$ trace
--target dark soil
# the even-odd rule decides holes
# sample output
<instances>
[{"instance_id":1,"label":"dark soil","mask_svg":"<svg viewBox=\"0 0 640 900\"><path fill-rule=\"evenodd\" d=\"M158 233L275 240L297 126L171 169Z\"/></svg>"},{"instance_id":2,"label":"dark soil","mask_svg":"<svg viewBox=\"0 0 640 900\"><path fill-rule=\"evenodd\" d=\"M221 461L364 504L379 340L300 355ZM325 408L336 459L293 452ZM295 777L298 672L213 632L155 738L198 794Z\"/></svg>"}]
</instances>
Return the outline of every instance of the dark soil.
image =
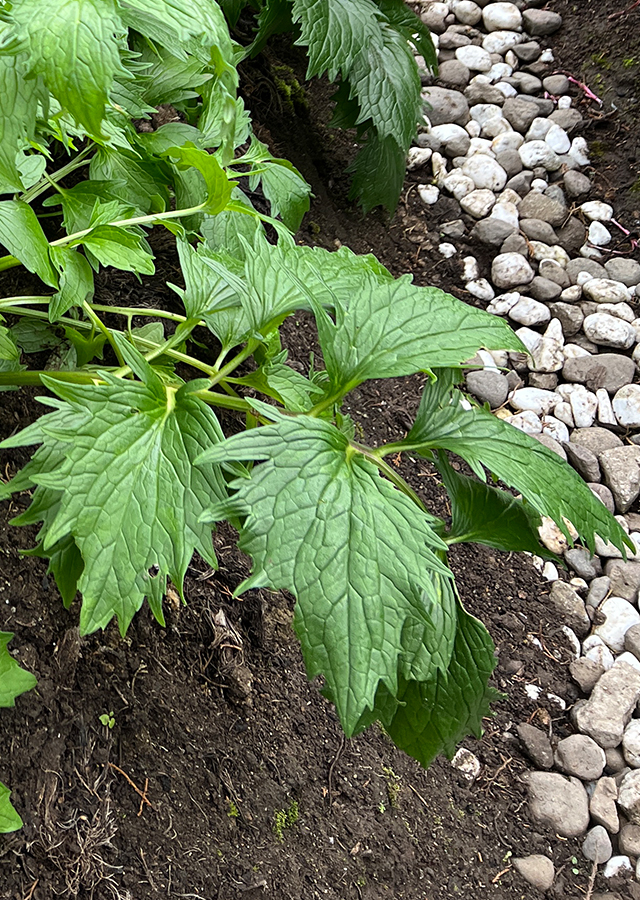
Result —
<instances>
[{"instance_id":1,"label":"dark soil","mask_svg":"<svg viewBox=\"0 0 640 900\"><path fill-rule=\"evenodd\" d=\"M464 604L487 624L498 649L495 685L505 693L481 740L464 742L483 763L480 778L471 786L443 759L426 771L397 751L378 728L345 743L333 710L314 683L307 682L300 652L291 628L292 601L281 594L253 590L238 602L231 593L248 572L247 560L236 550L232 530L224 527L213 537L221 566L216 573L196 557L187 575L185 608L173 594L166 604L167 628L159 629L145 606L123 640L113 625L102 633L79 639L77 606L66 613L43 561L20 554L34 543L34 532L7 524L30 500L23 494L0 506L0 628L16 632L11 647L18 661L38 676L38 689L19 698L15 709L1 711L0 780L12 786L14 803L25 821L23 831L0 837L0 900L49 900L54 897L145 900L162 896L222 900L240 897L429 900L459 897L516 900L531 892L510 866L509 857L539 852L552 856L559 871L553 896L578 898L586 895L589 871L575 843L538 830L528 823L523 776L529 767L514 736L516 723L530 721L560 737L570 732L568 718L546 693L579 699L567 672L568 654L545 601L548 588L525 559L474 546L456 548L452 560ZM373 251L396 274L413 270L417 281L454 289L455 271L435 253L439 223L453 217L446 201L426 213L409 181L396 218L375 212L365 219L344 199L349 187L342 168L353 152L352 142L327 130L329 87L317 83L309 88L310 112L289 112L251 71L246 72L247 103L262 124L260 137L299 166L317 196L299 239L332 247L339 240L359 252ZM590 118L587 133L616 149L595 166L596 181L630 230L638 226L634 195L619 190L635 181L635 119L637 112L637 69L619 62L632 56L640 11L625 23L607 24L606 15L618 9L618 0L583 0L580 7L558 0L551 5L565 15L565 29L557 40L559 65L590 78L576 48L604 50L612 66L603 73L607 95L629 89L616 115ZM418 377L398 383L377 382L360 389L352 398L350 411L372 443L404 435L417 405L422 380ZM115 272L102 279L99 298L173 304L175 296L162 285L179 277L174 251L159 247L158 276L138 283ZM2 394L1 439L28 423L35 414L34 391ZM446 516L446 501L427 463L408 461L401 472L436 511ZM305 364L316 343L310 321L303 316L290 319L284 333L293 359ZM27 460L27 452L4 453L0 477L8 478ZM524 694L527 683L543 690L535 704ZM622 885L619 896L631 898L634 885ZM105 713L114 720L111 728L100 722Z\"/></svg>"}]
</instances>

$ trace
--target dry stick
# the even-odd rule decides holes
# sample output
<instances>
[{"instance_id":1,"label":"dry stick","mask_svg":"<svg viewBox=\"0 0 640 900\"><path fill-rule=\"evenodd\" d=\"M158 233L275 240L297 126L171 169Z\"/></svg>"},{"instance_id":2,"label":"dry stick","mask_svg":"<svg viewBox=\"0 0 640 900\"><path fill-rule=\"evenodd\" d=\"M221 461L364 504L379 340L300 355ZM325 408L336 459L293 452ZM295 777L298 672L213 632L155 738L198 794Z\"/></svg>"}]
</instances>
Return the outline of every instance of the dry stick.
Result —
<instances>
[{"instance_id":1,"label":"dry stick","mask_svg":"<svg viewBox=\"0 0 640 900\"><path fill-rule=\"evenodd\" d=\"M594 886L597 870L597 862L594 860L590 876L585 900L589 900L591 899Z\"/></svg>"},{"instance_id":2,"label":"dry stick","mask_svg":"<svg viewBox=\"0 0 640 900\"><path fill-rule=\"evenodd\" d=\"M129 784L141 798L140 810L138 814L139 816L141 814L143 805L145 803L153 810L153 806L146 795L148 784L148 779L146 779L144 791L140 790L128 775L120 767L109 761L108 766L116 771L124 777Z\"/></svg>"},{"instance_id":3,"label":"dry stick","mask_svg":"<svg viewBox=\"0 0 640 900\"><path fill-rule=\"evenodd\" d=\"M24 900L32 900L33 895L36 888L39 882L39 879L36 879L32 885L29 891L29 893L25 896Z\"/></svg>"}]
</instances>

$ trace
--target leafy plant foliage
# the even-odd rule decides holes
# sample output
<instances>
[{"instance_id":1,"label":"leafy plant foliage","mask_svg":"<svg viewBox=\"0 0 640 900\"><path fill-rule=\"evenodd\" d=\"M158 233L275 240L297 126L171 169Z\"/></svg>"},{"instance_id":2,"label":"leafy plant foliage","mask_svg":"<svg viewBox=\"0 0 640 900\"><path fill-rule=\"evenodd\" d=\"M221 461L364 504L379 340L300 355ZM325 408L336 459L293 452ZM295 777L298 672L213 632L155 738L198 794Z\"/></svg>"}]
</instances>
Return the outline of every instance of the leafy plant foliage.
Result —
<instances>
[{"instance_id":1,"label":"leafy plant foliage","mask_svg":"<svg viewBox=\"0 0 640 900\"><path fill-rule=\"evenodd\" d=\"M21 668L8 651L7 646L13 636L12 633L0 631L0 707L11 707L15 705L15 698L34 687L36 683L35 677ZM22 828L22 821L10 802L10 789L0 782L0 833L6 833Z\"/></svg>"},{"instance_id":2,"label":"leafy plant foliage","mask_svg":"<svg viewBox=\"0 0 640 900\"><path fill-rule=\"evenodd\" d=\"M243 0L221 4L231 24L235 26L241 9L249 3L256 9L258 25L256 36L246 52L253 55L261 49L272 34L291 30L297 34L296 44L306 47L309 59L307 78L325 75L339 86L334 98L336 106L333 124L345 128L356 128L365 145L349 170L353 175L351 196L359 199L365 212L380 204L394 212L400 195L405 169L405 159L422 114L421 83L411 44L434 72L437 66L437 59L429 30L402 0Z\"/></svg>"},{"instance_id":3,"label":"leafy plant foliage","mask_svg":"<svg viewBox=\"0 0 640 900\"><path fill-rule=\"evenodd\" d=\"M302 247L291 236L308 204L308 188L295 169L254 138L236 87L235 53L219 6L211 0L121 0L114 4L83 0L52 4L21 0L4 13L0 66L12 60L14 93L0 100L0 119L14 146L0 158L5 200L0 201L1 270L21 264L43 282L42 295L0 298L0 389L41 384L47 413L1 445L36 447L30 462L0 489L0 498L32 489L32 504L14 522L41 525L33 554L46 558L68 608L81 593L80 629L86 635L116 619L123 635L145 599L161 625L167 578L181 591L194 550L216 567L211 537L216 522L226 518L240 529L240 546L252 557L253 573L237 592L259 587L290 590L297 598L295 624L310 676L321 675L347 736L379 720L398 745L426 765L440 752L452 753L461 736L479 729L492 695L493 646L485 629L461 605L447 561L447 546L468 539L502 549L544 552L536 536L541 515L549 515L565 532L573 524L589 548L597 535L623 549L629 538L571 469L537 442L464 399L457 385L462 365L480 348L522 351L521 343L503 321L471 308L437 289L417 286L408 275L396 280L374 257ZM341 409L345 397L363 381L424 373L425 392L407 438L375 448L355 439L355 424ZM162 224L174 234L183 276L172 310L98 302L92 276L105 265L144 276L155 270L148 230ZM386 457L401 453L433 458L452 499L451 526L432 515ZM289 365L278 331L285 318L302 310L316 319L322 362L310 360L306 375ZM340 47L353 55L348 65L335 59L337 37L313 48L312 67L356 76L359 48L343 30ZM9 657L0 647L0 697L12 699L34 682ZM363 1L379 29L383 15L404 29L397 3ZM461 476L450 463L445 450L469 463L476 477ZM71 30L59 45L47 36L48 19ZM0 799L4 826L19 827L5 792ZM223 432L216 409L238 416L230 437ZM523 494L521 501L487 482L492 474ZM350 25L364 39L372 25L364 14ZM251 200L260 188L272 215L258 212ZM290 11L303 24L311 5L296 1ZM154 106L171 102L171 121L161 124ZM49 355L44 369L26 368L33 353ZM55 217L44 231L36 199ZM362 106L372 118L377 108L369 95ZM224 3L227 14L235 16L241 4ZM327 12L340 16L345 5L337 1ZM277 7L264 5L260 26ZM68 177L83 166L88 178Z\"/></svg>"}]
</instances>

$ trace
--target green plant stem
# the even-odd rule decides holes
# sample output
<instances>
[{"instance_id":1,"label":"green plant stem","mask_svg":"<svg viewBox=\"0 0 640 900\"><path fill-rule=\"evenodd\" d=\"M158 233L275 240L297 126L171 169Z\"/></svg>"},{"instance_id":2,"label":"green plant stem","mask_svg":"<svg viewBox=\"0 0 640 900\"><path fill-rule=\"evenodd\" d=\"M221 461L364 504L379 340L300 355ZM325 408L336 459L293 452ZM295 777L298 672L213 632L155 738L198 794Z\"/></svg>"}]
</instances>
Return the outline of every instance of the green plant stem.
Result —
<instances>
[{"instance_id":1,"label":"green plant stem","mask_svg":"<svg viewBox=\"0 0 640 900\"><path fill-rule=\"evenodd\" d=\"M94 384L103 383L103 381L97 373L93 374L84 371L74 370L69 371L53 370L28 370L30 371L0 372L0 385L30 386L34 386L42 385L41 375L47 376L61 381L79 384Z\"/></svg>"},{"instance_id":2,"label":"green plant stem","mask_svg":"<svg viewBox=\"0 0 640 900\"><path fill-rule=\"evenodd\" d=\"M86 165L91 161L86 158L95 147L92 141L86 147L75 156L73 160L68 163L52 174L46 174L34 185L22 194L19 199L27 203L31 202L43 193L50 187L52 182L56 183L61 180L72 172Z\"/></svg>"},{"instance_id":3,"label":"green plant stem","mask_svg":"<svg viewBox=\"0 0 640 900\"><path fill-rule=\"evenodd\" d=\"M399 453L400 452L410 452L414 450L418 450L426 445L422 442L410 443L406 441L400 441L382 445L374 450L371 451L374 457L381 460L386 456Z\"/></svg>"},{"instance_id":4,"label":"green plant stem","mask_svg":"<svg viewBox=\"0 0 640 900\"><path fill-rule=\"evenodd\" d=\"M229 375L247 358L253 353L260 343L258 339L252 338L247 343L243 349L235 356L221 369L212 378L212 386L213 386L224 380Z\"/></svg>"},{"instance_id":5,"label":"green plant stem","mask_svg":"<svg viewBox=\"0 0 640 900\"><path fill-rule=\"evenodd\" d=\"M218 375L218 370L187 354L172 349L166 350L166 355L202 372L212 379ZM83 331L91 331L94 325L90 322L61 317L55 324L74 328ZM25 307L15 309L16 314L28 317L40 319L49 322L48 316L46 312ZM133 334L134 345L143 351L154 350L161 345ZM6 314L14 311L10 306L3 310Z\"/></svg>"},{"instance_id":6,"label":"green plant stem","mask_svg":"<svg viewBox=\"0 0 640 900\"><path fill-rule=\"evenodd\" d=\"M91 307L98 312L106 312L129 317L137 316L139 317L162 318L181 323L187 321L187 317L179 314L172 313L159 309L143 307L126 307L114 306L91 303Z\"/></svg>"},{"instance_id":7,"label":"green plant stem","mask_svg":"<svg viewBox=\"0 0 640 900\"><path fill-rule=\"evenodd\" d=\"M424 512L428 511L425 505L418 495L402 477L388 464L378 455L378 451L368 447L355 442L351 442L350 446L374 464L397 488L417 505Z\"/></svg>"},{"instance_id":8,"label":"green plant stem","mask_svg":"<svg viewBox=\"0 0 640 900\"><path fill-rule=\"evenodd\" d=\"M206 203L191 208L169 211L113 221L107 224L111 227L129 227L135 225L153 224L166 220L189 216L203 210ZM72 234L54 241L50 242L50 246L62 246L80 241L94 230L90 228ZM13 256L8 255L0 258L0 272L20 265L20 260Z\"/></svg>"},{"instance_id":9,"label":"green plant stem","mask_svg":"<svg viewBox=\"0 0 640 900\"><path fill-rule=\"evenodd\" d=\"M93 310L88 302L84 300L83 308L91 322L105 337L111 346L121 366L125 366L124 360L116 343L113 339L111 330L106 327L99 317Z\"/></svg>"},{"instance_id":10,"label":"green plant stem","mask_svg":"<svg viewBox=\"0 0 640 900\"><path fill-rule=\"evenodd\" d=\"M0 300L0 309L4 308L5 306L18 307L43 304L48 305L51 299L51 296L34 296L27 295L23 296L2 298ZM25 313L21 311L20 315L25 315Z\"/></svg>"}]
</instances>

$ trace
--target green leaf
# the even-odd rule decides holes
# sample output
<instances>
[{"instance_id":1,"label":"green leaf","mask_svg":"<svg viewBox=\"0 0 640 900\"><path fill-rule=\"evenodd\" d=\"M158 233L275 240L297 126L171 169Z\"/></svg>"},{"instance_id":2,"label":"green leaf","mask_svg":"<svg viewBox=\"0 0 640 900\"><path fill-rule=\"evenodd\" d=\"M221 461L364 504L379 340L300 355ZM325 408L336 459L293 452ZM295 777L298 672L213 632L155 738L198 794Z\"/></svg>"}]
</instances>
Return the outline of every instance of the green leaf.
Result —
<instances>
[{"instance_id":1,"label":"green leaf","mask_svg":"<svg viewBox=\"0 0 640 900\"><path fill-rule=\"evenodd\" d=\"M254 175L250 180L254 189L253 182L260 180L265 195L271 206L271 214L274 218L279 215L286 226L293 232L297 231L305 214L310 208L311 188L292 164L285 160L277 159L272 159L261 164L259 177Z\"/></svg>"},{"instance_id":2,"label":"green leaf","mask_svg":"<svg viewBox=\"0 0 640 900\"><path fill-rule=\"evenodd\" d=\"M150 275L154 274L155 268L152 256L147 248L146 241L139 234L135 234L123 228L109 225L99 225L82 239L82 243L96 258L104 266L113 266L121 270Z\"/></svg>"},{"instance_id":3,"label":"green leaf","mask_svg":"<svg viewBox=\"0 0 640 900\"><path fill-rule=\"evenodd\" d=\"M392 214L395 210L403 187L406 168L406 152L392 136L380 137L375 130L371 129L362 148L354 160L347 168L347 172L353 175L352 183L349 194L349 199L358 199L365 214L378 205L382 205Z\"/></svg>"},{"instance_id":4,"label":"green leaf","mask_svg":"<svg viewBox=\"0 0 640 900\"><path fill-rule=\"evenodd\" d=\"M36 274L47 284L57 288L58 282L49 257L49 245L35 213L27 203L19 200L6 200L0 202L0 243L30 271Z\"/></svg>"},{"instance_id":5,"label":"green leaf","mask_svg":"<svg viewBox=\"0 0 640 900\"><path fill-rule=\"evenodd\" d=\"M216 251L223 249L240 260L244 260L246 243L252 245L255 240L257 232L261 230L262 226L250 202L237 186L232 193L232 200L251 210L254 214L245 214L233 210L227 209L215 216L205 216L201 226L200 231L210 249Z\"/></svg>"},{"instance_id":6,"label":"green leaf","mask_svg":"<svg viewBox=\"0 0 640 900\"><path fill-rule=\"evenodd\" d=\"M115 191L119 186L121 192L124 182L119 185L114 181L104 181L92 178L76 185L72 188L68 189L57 186L57 192L43 201L43 206L48 207L62 206L63 224L68 234L74 233L85 230L91 226L94 215L100 208L100 204L109 208L114 201L118 203L116 219L120 213L122 218L132 213L134 208L131 204L126 204L119 202L119 198Z\"/></svg>"},{"instance_id":7,"label":"green leaf","mask_svg":"<svg viewBox=\"0 0 640 900\"><path fill-rule=\"evenodd\" d=\"M214 0L121 0L122 18L128 25L176 55L185 58L187 53L192 53L203 63L213 62L220 66L232 67L233 52L229 31L220 7Z\"/></svg>"},{"instance_id":8,"label":"green leaf","mask_svg":"<svg viewBox=\"0 0 640 900\"><path fill-rule=\"evenodd\" d=\"M465 409L461 404L461 396L453 387L458 373L450 369L436 370L437 381L425 386L416 420L406 440L395 445L399 449L426 454L432 449L448 450L462 457L480 477L484 477L483 466L508 485L518 490L539 514L552 518L569 538L565 519L571 522L585 540L591 552L595 552L594 535L598 534L605 542L610 541L622 551L624 543L630 547L629 539L618 523L572 468L553 452L530 436L499 419L483 408Z\"/></svg>"},{"instance_id":9,"label":"green leaf","mask_svg":"<svg viewBox=\"0 0 640 900\"><path fill-rule=\"evenodd\" d=\"M37 682L36 678L30 673L21 668L9 652L7 646L13 636L12 633L0 631L0 707L15 707L15 698L25 692L33 688Z\"/></svg>"},{"instance_id":10,"label":"green leaf","mask_svg":"<svg viewBox=\"0 0 640 900\"><path fill-rule=\"evenodd\" d=\"M0 54L0 96L2 100L0 107L0 193L22 191L25 186L17 162L20 152L27 148L30 140L34 135L38 101L37 94L38 83L36 79L26 80L24 76L26 55Z\"/></svg>"},{"instance_id":11,"label":"green leaf","mask_svg":"<svg viewBox=\"0 0 640 900\"><path fill-rule=\"evenodd\" d=\"M31 73L43 76L49 90L80 124L84 126L89 134L99 140L102 136L101 127L115 74L124 71L120 61L119 42L123 26L114 0L21 0L13 5L12 16L19 27L19 36L27 43Z\"/></svg>"},{"instance_id":12,"label":"green leaf","mask_svg":"<svg viewBox=\"0 0 640 900\"><path fill-rule=\"evenodd\" d=\"M426 678L430 675L432 662L413 648L407 659L402 658L402 632L428 626L424 594L434 603L441 599L430 577L432 572L449 579L450 573L433 551L443 547L431 525L435 522L381 476L376 468L352 448L345 436L329 423L305 416L289 417L277 413L271 406L255 403L261 414L277 419L276 423L233 436L201 457L200 462L267 459L253 470L250 479L236 480L232 486L237 492L230 506L246 513L239 546L253 558L254 574L239 590L260 586L290 590L297 598L295 628L300 638L309 677L322 673L346 734L351 736L365 710L373 707L378 684L384 683L393 694L397 690L399 664Z\"/></svg>"},{"instance_id":13,"label":"green leaf","mask_svg":"<svg viewBox=\"0 0 640 900\"><path fill-rule=\"evenodd\" d=\"M309 411L317 400L324 394L324 389L285 364L288 351L282 351L271 360L254 372L242 377L232 379L233 383L252 387L264 394L282 403L287 409L297 412Z\"/></svg>"},{"instance_id":14,"label":"green leaf","mask_svg":"<svg viewBox=\"0 0 640 900\"><path fill-rule=\"evenodd\" d=\"M110 199L120 199L122 203L133 208L138 214L145 215L155 212L162 212L169 207L169 194L167 185L170 180L169 168L158 161L146 157L142 151L137 155L104 147L98 149L91 161L89 172L91 180L75 187L72 191L91 190L91 184L101 180L109 184ZM142 139L145 135L140 135L137 142L143 147L147 146Z\"/></svg>"},{"instance_id":15,"label":"green leaf","mask_svg":"<svg viewBox=\"0 0 640 900\"><path fill-rule=\"evenodd\" d=\"M219 3L231 28L235 27L241 12L247 4L248 0L218 0Z\"/></svg>"},{"instance_id":16,"label":"green leaf","mask_svg":"<svg viewBox=\"0 0 640 900\"><path fill-rule=\"evenodd\" d=\"M409 41L414 45L423 58L433 74L437 74L438 68L437 55L429 29L417 14L411 10L403 0L373 0L392 27L398 31Z\"/></svg>"},{"instance_id":17,"label":"green leaf","mask_svg":"<svg viewBox=\"0 0 640 900\"><path fill-rule=\"evenodd\" d=\"M87 260L78 251L68 247L51 247L51 255L52 261L59 273L59 290L51 299L48 312L50 322L55 322L74 306L81 307L83 303L93 297L94 290L93 273Z\"/></svg>"},{"instance_id":18,"label":"green leaf","mask_svg":"<svg viewBox=\"0 0 640 900\"><path fill-rule=\"evenodd\" d=\"M242 284L233 285L226 272L226 278L221 276L215 260L209 257L209 250L202 244L196 250L187 241L178 239L177 244L178 253L185 284L185 290L169 285L181 296L188 319L196 319L219 310L241 309L241 301L238 291L244 293Z\"/></svg>"},{"instance_id":19,"label":"green leaf","mask_svg":"<svg viewBox=\"0 0 640 900\"><path fill-rule=\"evenodd\" d=\"M123 634L151 588L149 580L156 571L165 579L168 575L179 590L194 550L215 566L210 529L198 521L205 508L227 496L224 478L216 465L194 466L194 459L223 438L218 421L208 406L191 394L189 384L180 389L165 387L146 361L128 344L125 361L145 377L145 383L126 381L104 373L105 384L77 386L42 377L48 388L63 401L50 401L56 410L38 419L38 424L7 440L4 446L43 442L30 463L4 491L34 483L58 493L60 506L53 520L42 527L43 551L50 552L68 536L72 537L85 565L77 585L84 596L79 622L83 635L105 627L115 614ZM46 520L44 509L39 517Z\"/></svg>"},{"instance_id":20,"label":"green leaf","mask_svg":"<svg viewBox=\"0 0 640 900\"><path fill-rule=\"evenodd\" d=\"M381 686L376 699L375 717L380 719L389 735L398 747L416 759L426 768L440 752L452 757L460 740L470 733L479 738L482 732L482 718L490 714L489 702L499 697L496 691L488 686L488 681L496 663L493 642L481 622L471 616L459 604L457 612L457 626L452 656L447 671L439 670L431 680L422 681L400 677L397 697L390 696L385 686Z\"/></svg>"},{"instance_id":21,"label":"green leaf","mask_svg":"<svg viewBox=\"0 0 640 900\"><path fill-rule=\"evenodd\" d=\"M419 287L411 283L411 276L405 276L393 282L377 282L371 277L365 279L346 309L340 305L335 311L335 323L316 303L315 312L325 363L335 389L346 391L368 379L405 376L437 366L458 365L471 357L480 348L521 350L520 341L504 321L472 307L436 288Z\"/></svg>"},{"instance_id":22,"label":"green leaf","mask_svg":"<svg viewBox=\"0 0 640 900\"><path fill-rule=\"evenodd\" d=\"M451 502L452 523L446 537L447 543L476 542L504 551L525 551L551 559L557 558L540 543L538 529L541 523L540 515L532 508L508 493L476 479L460 474L450 465L443 451L438 451L437 466Z\"/></svg>"},{"instance_id":23,"label":"green leaf","mask_svg":"<svg viewBox=\"0 0 640 900\"><path fill-rule=\"evenodd\" d=\"M23 352L29 354L35 353L56 348L61 344L62 340L58 332L47 323L41 320L24 317L14 324L10 330L13 339Z\"/></svg>"},{"instance_id":24,"label":"green leaf","mask_svg":"<svg viewBox=\"0 0 640 900\"><path fill-rule=\"evenodd\" d=\"M0 833L8 833L18 830L23 827L23 822L11 804L9 799L11 794L10 789L0 782Z\"/></svg>"},{"instance_id":25,"label":"green leaf","mask_svg":"<svg viewBox=\"0 0 640 900\"><path fill-rule=\"evenodd\" d=\"M0 325L0 360L9 361L19 361L20 357L20 351L16 345L10 331L5 327Z\"/></svg>"},{"instance_id":26,"label":"green leaf","mask_svg":"<svg viewBox=\"0 0 640 900\"><path fill-rule=\"evenodd\" d=\"M247 49L247 54L255 56L263 50L269 38L275 34L288 32L292 30L292 13L290 0L265 0L257 18L258 24L258 29L253 42Z\"/></svg>"},{"instance_id":27,"label":"green leaf","mask_svg":"<svg viewBox=\"0 0 640 900\"><path fill-rule=\"evenodd\" d=\"M196 147L186 145L181 147L173 147L166 151L166 155L174 160L178 170L186 170L195 169L199 171L204 180L206 188L203 206L203 211L213 215L222 212L230 200L234 183L229 181L227 176L215 157Z\"/></svg>"}]
</instances>

